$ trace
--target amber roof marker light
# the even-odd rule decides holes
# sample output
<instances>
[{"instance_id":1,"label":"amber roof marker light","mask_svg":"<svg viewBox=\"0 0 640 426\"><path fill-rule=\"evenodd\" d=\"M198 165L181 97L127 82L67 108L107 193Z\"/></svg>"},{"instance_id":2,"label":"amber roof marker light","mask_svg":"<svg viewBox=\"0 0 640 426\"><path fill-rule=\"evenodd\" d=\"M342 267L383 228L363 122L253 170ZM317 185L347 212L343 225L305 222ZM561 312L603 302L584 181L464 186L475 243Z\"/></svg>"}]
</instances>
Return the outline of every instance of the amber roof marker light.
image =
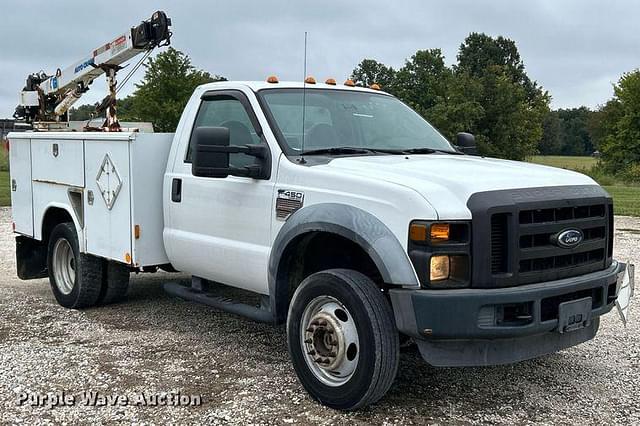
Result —
<instances>
[{"instance_id":1,"label":"amber roof marker light","mask_svg":"<svg viewBox=\"0 0 640 426\"><path fill-rule=\"evenodd\" d=\"M267 83L276 84L274 83L279 83L278 77L274 75L270 75L266 80Z\"/></svg>"},{"instance_id":2,"label":"amber roof marker light","mask_svg":"<svg viewBox=\"0 0 640 426\"><path fill-rule=\"evenodd\" d=\"M325 82L325 84L330 85L335 85L337 84L335 79L333 78L328 78Z\"/></svg>"},{"instance_id":3,"label":"amber roof marker light","mask_svg":"<svg viewBox=\"0 0 640 426\"><path fill-rule=\"evenodd\" d=\"M370 85L370 89L380 91L381 89L380 85L379 85L376 83Z\"/></svg>"},{"instance_id":4,"label":"amber roof marker light","mask_svg":"<svg viewBox=\"0 0 640 426\"><path fill-rule=\"evenodd\" d=\"M305 79L305 83L310 84L316 84L316 79L312 76L307 76Z\"/></svg>"},{"instance_id":5,"label":"amber roof marker light","mask_svg":"<svg viewBox=\"0 0 640 426\"><path fill-rule=\"evenodd\" d=\"M353 80L349 79L347 79L344 83L345 86L354 87L356 86L355 82Z\"/></svg>"}]
</instances>

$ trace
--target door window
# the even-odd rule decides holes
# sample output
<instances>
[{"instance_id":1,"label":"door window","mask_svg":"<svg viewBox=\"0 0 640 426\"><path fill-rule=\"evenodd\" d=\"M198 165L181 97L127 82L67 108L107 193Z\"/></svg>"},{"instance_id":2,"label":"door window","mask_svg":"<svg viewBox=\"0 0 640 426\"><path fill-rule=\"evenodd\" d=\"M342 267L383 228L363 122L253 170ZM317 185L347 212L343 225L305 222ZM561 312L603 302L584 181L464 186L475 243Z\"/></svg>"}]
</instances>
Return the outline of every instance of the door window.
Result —
<instances>
[{"instance_id":1,"label":"door window","mask_svg":"<svg viewBox=\"0 0 640 426\"><path fill-rule=\"evenodd\" d=\"M209 99L203 100L195 120L194 129L201 126L212 127L225 127L229 129L230 141L230 145L247 145L260 144L261 140L257 133L245 108L241 101L232 96L225 95L221 95ZM229 162L231 167L243 167L254 163L255 157L239 153L230 155ZM185 156L185 162L190 163L193 139L193 132Z\"/></svg>"}]
</instances>

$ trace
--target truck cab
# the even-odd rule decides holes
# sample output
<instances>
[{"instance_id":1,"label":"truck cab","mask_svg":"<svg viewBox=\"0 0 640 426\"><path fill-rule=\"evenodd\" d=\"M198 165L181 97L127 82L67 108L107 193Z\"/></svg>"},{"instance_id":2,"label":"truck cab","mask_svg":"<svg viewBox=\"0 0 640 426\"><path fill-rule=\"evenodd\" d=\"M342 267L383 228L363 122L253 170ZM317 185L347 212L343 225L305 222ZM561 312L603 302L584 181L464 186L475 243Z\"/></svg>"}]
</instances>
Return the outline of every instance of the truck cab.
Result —
<instances>
[{"instance_id":1,"label":"truck cab","mask_svg":"<svg viewBox=\"0 0 640 426\"><path fill-rule=\"evenodd\" d=\"M216 82L196 88L173 135L157 135L158 146L134 133L110 142L99 136L11 135L12 175L46 157L53 171L63 164L51 156L52 143L70 137L85 153L96 149L98 154L69 160L82 162L83 175L71 184L41 176L40 182L21 175L35 199L56 199L55 203L32 204L17 191L11 193L26 207L13 210L15 221L32 223L32 234L18 230L18 267L24 279L48 275L58 301L71 308L86 307L121 298L126 292L128 272L158 268L181 271L194 276L191 288L170 282L165 287L171 294L259 320L287 326L289 352L298 377L312 397L337 409L355 409L379 400L392 384L398 367L400 341L414 340L426 362L436 366L495 365L516 362L554 352L594 338L601 318L618 303L625 309L633 287L633 266L615 260L613 253L613 205L611 197L592 179L579 173L537 165L468 155L397 98L375 89L333 84L282 82L272 78L265 82ZM129 197L95 199L88 205L89 194L107 159ZM257 306L222 301L214 296L216 285L233 286L259 295ZM117 233L130 252L91 249L107 245ZM110 218L118 208L130 213L124 221ZM65 212L47 215L49 204ZM117 142L128 148L115 155ZM73 206L71 191L82 210ZM469 141L469 135L461 135L460 143Z\"/></svg>"}]
</instances>

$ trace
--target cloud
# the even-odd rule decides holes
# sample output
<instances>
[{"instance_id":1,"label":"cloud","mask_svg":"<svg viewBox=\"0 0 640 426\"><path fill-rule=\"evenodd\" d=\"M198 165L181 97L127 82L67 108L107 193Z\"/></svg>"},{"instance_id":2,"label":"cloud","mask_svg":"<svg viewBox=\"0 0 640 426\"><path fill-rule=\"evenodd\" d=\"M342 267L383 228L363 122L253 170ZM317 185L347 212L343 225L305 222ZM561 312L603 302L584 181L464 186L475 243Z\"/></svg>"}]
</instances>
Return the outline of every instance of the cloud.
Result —
<instances>
[{"instance_id":1,"label":"cloud","mask_svg":"<svg viewBox=\"0 0 640 426\"><path fill-rule=\"evenodd\" d=\"M554 107L588 106L592 107L605 102L612 94L611 84L623 73L637 67L637 49L640 39L635 20L640 12L640 3L629 1L600 2L593 0L543 0L535 2L516 2L509 0L461 1L332 1L272 0L268 2L186 0L179 2L163 0L152 3L115 0L107 3L91 3L75 0L61 2L52 7L51 2L40 0L24 1L4 0L0 37L0 116L11 116L26 74L43 69L48 72L67 66L137 22L150 16L154 8L165 10L173 20L173 45L188 54L197 67L237 80L261 80L273 73L285 79L301 80L303 76L303 32L309 32L308 72L320 79L334 77L339 80L346 78L357 63L364 58L373 58L397 68L417 50L437 47L442 49L449 63L455 62L458 47L469 32L476 31L513 38L517 43L529 74L552 94ZM81 103L96 102L106 94L104 80L99 79ZM121 94L126 95L134 89L130 82ZM139 80L143 74L140 70L131 81Z\"/></svg>"}]
</instances>

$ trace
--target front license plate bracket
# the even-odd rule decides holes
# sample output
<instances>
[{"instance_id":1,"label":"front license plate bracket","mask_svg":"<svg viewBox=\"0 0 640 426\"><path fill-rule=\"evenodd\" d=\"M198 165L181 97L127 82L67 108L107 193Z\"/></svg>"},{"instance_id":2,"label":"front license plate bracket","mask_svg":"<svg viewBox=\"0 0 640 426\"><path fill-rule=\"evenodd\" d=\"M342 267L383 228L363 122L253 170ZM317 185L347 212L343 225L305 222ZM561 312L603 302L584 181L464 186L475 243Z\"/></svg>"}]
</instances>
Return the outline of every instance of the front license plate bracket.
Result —
<instances>
[{"instance_id":1,"label":"front license plate bracket","mask_svg":"<svg viewBox=\"0 0 640 426\"><path fill-rule=\"evenodd\" d=\"M558 331L561 333L569 332L581 329L590 325L592 318L592 297L584 297L586 298L565 302L559 304Z\"/></svg>"}]
</instances>

